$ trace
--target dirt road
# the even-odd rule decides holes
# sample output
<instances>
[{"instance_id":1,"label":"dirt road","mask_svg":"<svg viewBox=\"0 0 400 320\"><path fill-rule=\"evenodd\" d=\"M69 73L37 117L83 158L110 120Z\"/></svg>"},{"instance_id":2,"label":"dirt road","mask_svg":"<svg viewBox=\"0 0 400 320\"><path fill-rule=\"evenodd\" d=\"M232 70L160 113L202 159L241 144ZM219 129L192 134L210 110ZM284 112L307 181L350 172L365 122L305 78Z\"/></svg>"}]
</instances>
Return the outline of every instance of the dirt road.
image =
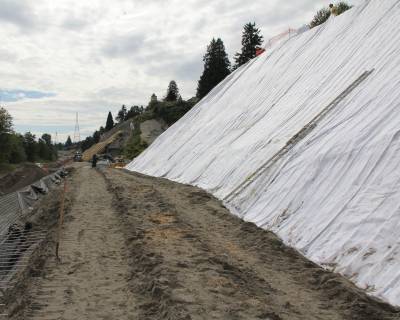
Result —
<instances>
[{"instance_id":1,"label":"dirt road","mask_svg":"<svg viewBox=\"0 0 400 320\"><path fill-rule=\"evenodd\" d=\"M371 299L340 276L325 272L282 244L273 234L259 229L232 216L216 199L199 189L163 180L116 170L107 170L103 173L86 167L78 168L73 177L71 189L73 200L64 228L61 249L62 264L50 259L42 274L28 294L33 311L26 313L26 319L169 319L173 320L206 319L263 319L268 320L305 319L358 319L369 320L400 319L400 313L387 305Z\"/></svg>"},{"instance_id":2,"label":"dirt road","mask_svg":"<svg viewBox=\"0 0 400 320\"><path fill-rule=\"evenodd\" d=\"M107 192L104 178L98 173L85 166L78 171L74 177L70 192L74 193L72 207L64 225L59 253L61 262L52 257L46 266L44 275L38 280L30 294L31 305L25 313L25 319L119 319L123 320L138 319L136 309L136 301L129 288L128 283L130 272L126 255L128 251L121 230L120 220L112 204L113 196Z\"/></svg>"}]
</instances>

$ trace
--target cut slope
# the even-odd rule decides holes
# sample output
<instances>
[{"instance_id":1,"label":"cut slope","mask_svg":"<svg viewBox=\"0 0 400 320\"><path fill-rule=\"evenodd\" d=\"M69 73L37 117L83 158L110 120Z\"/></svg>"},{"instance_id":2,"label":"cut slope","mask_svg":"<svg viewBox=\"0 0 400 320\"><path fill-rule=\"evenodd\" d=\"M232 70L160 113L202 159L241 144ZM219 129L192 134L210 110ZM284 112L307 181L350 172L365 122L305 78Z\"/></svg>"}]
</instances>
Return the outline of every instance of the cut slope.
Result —
<instances>
[{"instance_id":1,"label":"cut slope","mask_svg":"<svg viewBox=\"0 0 400 320\"><path fill-rule=\"evenodd\" d=\"M233 212L246 220L274 231L288 244L296 248L312 260L333 270L340 272L369 292L394 304L400 305L400 207L396 200L400 195L400 173L398 167L400 156L400 112L400 26L400 1L390 0L385 1L367 0L341 16L329 19L327 23L286 42L272 52L255 59L232 74L178 122L157 139L143 154L129 165L128 169L202 187L222 199ZM315 117L332 104L335 105L304 135L298 135ZM274 161L271 166L262 168L294 138L297 142ZM367 71L374 71L338 101L333 103Z\"/></svg>"},{"instance_id":2,"label":"cut slope","mask_svg":"<svg viewBox=\"0 0 400 320\"><path fill-rule=\"evenodd\" d=\"M100 142L92 146L88 149L84 151L82 158L83 161L88 161L92 159L93 155L100 153L103 153L109 145L115 141L122 133L122 131L117 131L109 137L103 141Z\"/></svg>"}]
</instances>

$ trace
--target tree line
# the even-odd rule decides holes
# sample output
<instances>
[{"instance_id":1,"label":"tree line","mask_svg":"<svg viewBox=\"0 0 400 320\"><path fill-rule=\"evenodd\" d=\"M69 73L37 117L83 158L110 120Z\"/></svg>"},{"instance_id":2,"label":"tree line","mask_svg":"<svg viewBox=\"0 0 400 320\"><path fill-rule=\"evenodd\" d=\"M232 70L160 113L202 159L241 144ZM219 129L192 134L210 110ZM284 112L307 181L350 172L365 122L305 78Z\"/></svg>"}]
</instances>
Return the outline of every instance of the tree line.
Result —
<instances>
[{"instance_id":1,"label":"tree line","mask_svg":"<svg viewBox=\"0 0 400 320\"><path fill-rule=\"evenodd\" d=\"M213 38L207 48L207 50L203 58L204 66L204 70L198 82L196 97L201 99L209 93L209 92L232 72L252 59L256 57L257 50L261 49L264 40L260 30L254 23L248 22L243 28L241 44L242 44L241 50L235 54L234 58L235 64L231 66L223 41L219 38ZM325 8L318 11L309 25L310 29L327 21L331 14L331 10ZM346 2L342 1L332 6L335 10L335 14L339 15L351 8Z\"/></svg>"},{"instance_id":2,"label":"tree line","mask_svg":"<svg viewBox=\"0 0 400 320\"><path fill-rule=\"evenodd\" d=\"M57 148L60 146L55 146L52 142L51 135L46 133L43 134L38 138L30 132L23 134L16 133L13 129L13 121L12 117L5 108L0 107L0 164L16 164L24 162L53 161L57 159Z\"/></svg>"},{"instance_id":3,"label":"tree line","mask_svg":"<svg viewBox=\"0 0 400 320\"><path fill-rule=\"evenodd\" d=\"M136 105L132 106L128 109L127 105L122 105L115 118L115 122L111 111L108 113L105 126L102 126L80 143L80 148L84 151L100 141L101 135L112 129L116 126L130 119L135 125L132 135L123 152L126 156L132 158L144 150L147 146L140 138L140 123L152 119L161 119L169 126L178 120L194 106L198 99L194 97L186 101L181 97L178 86L175 80L171 80L167 88L165 96L159 101L155 94L152 94L150 101L146 107ZM72 145L70 137L67 138L66 146Z\"/></svg>"},{"instance_id":4,"label":"tree line","mask_svg":"<svg viewBox=\"0 0 400 320\"><path fill-rule=\"evenodd\" d=\"M204 66L203 72L198 82L196 97L200 100L209 93L209 92L232 72L252 59L256 57L257 50L260 49L263 42L263 37L259 28L256 27L255 23L248 22L243 28L241 45L242 44L241 50L234 55L235 64L231 66L223 41L219 38L213 38L208 46L205 54L203 58Z\"/></svg>"}]
</instances>

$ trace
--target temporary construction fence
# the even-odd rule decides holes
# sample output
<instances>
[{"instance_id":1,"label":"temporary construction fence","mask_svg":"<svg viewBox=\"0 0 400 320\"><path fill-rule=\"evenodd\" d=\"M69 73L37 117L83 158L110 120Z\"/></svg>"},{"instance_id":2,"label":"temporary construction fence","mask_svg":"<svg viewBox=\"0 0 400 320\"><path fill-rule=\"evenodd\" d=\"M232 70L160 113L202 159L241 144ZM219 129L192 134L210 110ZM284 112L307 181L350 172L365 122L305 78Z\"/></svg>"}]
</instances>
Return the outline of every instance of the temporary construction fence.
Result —
<instances>
[{"instance_id":1,"label":"temporary construction fence","mask_svg":"<svg viewBox=\"0 0 400 320\"><path fill-rule=\"evenodd\" d=\"M46 236L46 231L42 231L32 230L32 225L24 222L28 217L33 208L34 203L42 196L48 193L53 186L60 184L65 174L64 170L60 170L55 173L51 174L20 190L0 197L0 299L6 289L14 286L15 276L20 270L28 265L31 254L37 246ZM0 312L0 318L7 315ZM0 309L4 305L0 305Z\"/></svg>"},{"instance_id":2,"label":"temporary construction fence","mask_svg":"<svg viewBox=\"0 0 400 320\"><path fill-rule=\"evenodd\" d=\"M297 29L289 28L283 32L270 38L269 38L264 47L264 50L272 48L274 45L283 40L292 38L305 32L309 30L311 28L307 25L305 25Z\"/></svg>"}]
</instances>

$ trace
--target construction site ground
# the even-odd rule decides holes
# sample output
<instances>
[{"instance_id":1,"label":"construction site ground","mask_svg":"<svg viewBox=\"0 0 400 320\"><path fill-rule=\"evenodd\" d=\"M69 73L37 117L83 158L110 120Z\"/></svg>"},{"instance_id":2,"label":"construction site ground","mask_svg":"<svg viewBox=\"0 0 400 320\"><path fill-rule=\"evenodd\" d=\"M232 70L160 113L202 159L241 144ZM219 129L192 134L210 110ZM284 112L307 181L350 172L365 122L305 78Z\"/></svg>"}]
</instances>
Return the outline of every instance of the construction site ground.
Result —
<instances>
[{"instance_id":1,"label":"construction site ground","mask_svg":"<svg viewBox=\"0 0 400 320\"><path fill-rule=\"evenodd\" d=\"M366 294L339 275L325 271L284 245L274 234L260 229L231 215L220 201L198 188L116 169L92 169L87 163L77 163L73 172L68 179L67 208L61 235L60 262L54 256L54 241L49 240L36 260L40 262L26 277L23 289L18 292L18 304L11 313L11 319L62 319L66 320L87 319L131 320L156 319L186 320L193 319L268 319L272 320L301 319L307 320L352 319L375 320L400 319L400 313L391 306L370 298ZM54 196L44 200L43 206L54 204ZM55 239L57 225L53 224L50 231Z\"/></svg>"}]
</instances>

